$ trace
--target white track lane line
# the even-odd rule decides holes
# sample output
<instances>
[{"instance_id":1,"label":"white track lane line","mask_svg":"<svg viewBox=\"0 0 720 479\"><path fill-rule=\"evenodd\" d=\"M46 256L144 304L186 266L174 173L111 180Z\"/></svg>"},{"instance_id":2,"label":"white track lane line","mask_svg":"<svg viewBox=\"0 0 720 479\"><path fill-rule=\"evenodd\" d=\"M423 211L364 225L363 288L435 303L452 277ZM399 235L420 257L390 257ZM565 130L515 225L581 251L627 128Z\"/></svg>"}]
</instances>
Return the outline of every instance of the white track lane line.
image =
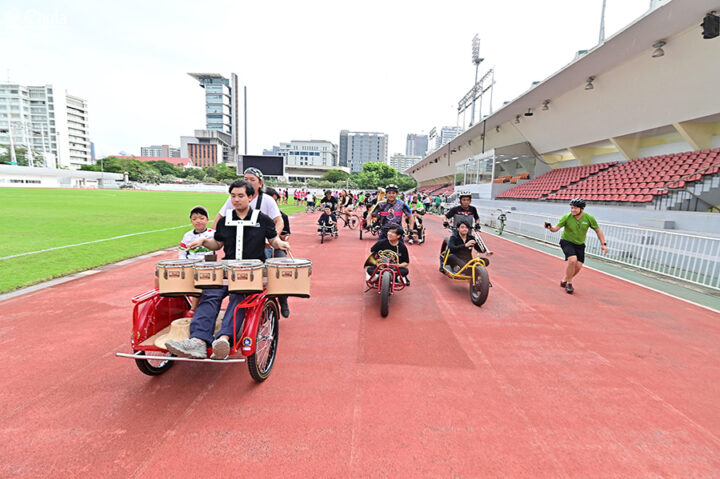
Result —
<instances>
[{"instance_id":1,"label":"white track lane line","mask_svg":"<svg viewBox=\"0 0 720 479\"><path fill-rule=\"evenodd\" d=\"M186 227L189 225L181 225L179 226L142 232L123 235L86 242L50 248L46 249L23 253L2 257L0 257L0 260L4 260L35 254L56 250L92 244L140 235L171 230Z\"/></svg>"},{"instance_id":2,"label":"white track lane line","mask_svg":"<svg viewBox=\"0 0 720 479\"><path fill-rule=\"evenodd\" d=\"M639 283L621 276L592 267L584 265L582 269L589 269L621 280L661 294L702 308L714 312L720 312L720 310L704 305L671 293L660 290L644 284ZM534 250L549 256L557 258L562 260L562 257L522 243L496 235L492 235L495 237L529 249Z\"/></svg>"}]
</instances>

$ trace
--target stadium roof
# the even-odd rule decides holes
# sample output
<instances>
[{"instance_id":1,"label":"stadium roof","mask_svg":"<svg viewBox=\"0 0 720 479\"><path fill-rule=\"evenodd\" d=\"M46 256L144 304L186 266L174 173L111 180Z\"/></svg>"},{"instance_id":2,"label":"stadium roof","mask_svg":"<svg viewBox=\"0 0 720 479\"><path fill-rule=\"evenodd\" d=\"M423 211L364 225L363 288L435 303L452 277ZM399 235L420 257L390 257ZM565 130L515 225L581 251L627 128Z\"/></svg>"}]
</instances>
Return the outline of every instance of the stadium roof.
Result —
<instances>
[{"instance_id":1,"label":"stadium roof","mask_svg":"<svg viewBox=\"0 0 720 479\"><path fill-rule=\"evenodd\" d=\"M648 49L656 42L682 32L694 25L698 25L698 36L701 31L699 24L707 13L714 10L720 11L720 0L672 0L662 6L648 12L620 31L578 58L574 60L485 119L487 123L487 128L493 128L515 118L518 112L537 107L546 99L555 97L585 82L588 77L596 76L633 57ZM465 141L480 134L482 130L482 122L478 122L471 128L467 130L457 138Z\"/></svg>"}]
</instances>

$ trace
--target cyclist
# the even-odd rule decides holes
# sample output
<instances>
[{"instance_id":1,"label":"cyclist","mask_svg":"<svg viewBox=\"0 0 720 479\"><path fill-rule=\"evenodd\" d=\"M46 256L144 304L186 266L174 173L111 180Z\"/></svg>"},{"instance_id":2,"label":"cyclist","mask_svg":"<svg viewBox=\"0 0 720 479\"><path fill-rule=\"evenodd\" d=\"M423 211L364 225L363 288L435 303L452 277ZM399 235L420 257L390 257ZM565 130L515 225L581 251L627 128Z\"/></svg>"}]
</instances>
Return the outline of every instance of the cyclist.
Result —
<instances>
[{"instance_id":1,"label":"cyclist","mask_svg":"<svg viewBox=\"0 0 720 479\"><path fill-rule=\"evenodd\" d=\"M474 238L469 234L470 230L470 226L469 219L464 219L459 219L456 224L455 231L448 241L448 247L450 251L448 258L446 267L450 266L455 273L461 270L463 266L473 258L473 250L481 254L488 253L481 245L478 245ZM485 262L485 266L489 266L489 260L486 256L481 259Z\"/></svg>"},{"instance_id":2,"label":"cyclist","mask_svg":"<svg viewBox=\"0 0 720 479\"><path fill-rule=\"evenodd\" d=\"M338 207L338 198L334 197L331 190L325 190L324 192L324 196L321 200L325 205L330 204L331 208L333 212L337 211Z\"/></svg>"},{"instance_id":3,"label":"cyclist","mask_svg":"<svg viewBox=\"0 0 720 479\"><path fill-rule=\"evenodd\" d=\"M387 238L376 242L371 248L371 253L377 253L380 251L389 250L395 252L398 256L398 264L399 270L406 284L409 286L410 282L407 276L409 272L408 268L410 260L408 250L401 240L404 234L403 228L398 224L390 224L387 230ZM366 268L367 274L366 279L370 279L370 275L375 271L376 266L370 266Z\"/></svg>"},{"instance_id":4,"label":"cyclist","mask_svg":"<svg viewBox=\"0 0 720 479\"><path fill-rule=\"evenodd\" d=\"M324 210L318 220L318 234L324 229L328 229L329 226L331 232L334 228L332 226L337 224L337 220L336 213L332 209L332 204L328 203L323 204Z\"/></svg>"},{"instance_id":5,"label":"cyclist","mask_svg":"<svg viewBox=\"0 0 720 479\"><path fill-rule=\"evenodd\" d=\"M570 201L570 212L561 217L557 225L553 226L549 223L545 223L545 227L554 233L563 229L560 245L568 263L566 269L565 275L559 284L566 289L567 294L571 294L575 291L572 284L574 277L578 275L582 268L585 257L585 242L588 229L592 228L600 241L602 254L606 254L608 250L604 235L594 217L584 212L587 203L581 198L576 198Z\"/></svg>"},{"instance_id":6,"label":"cyclist","mask_svg":"<svg viewBox=\"0 0 720 479\"><path fill-rule=\"evenodd\" d=\"M410 236L409 243L418 242L416 243L421 244L425 241L424 234L424 227L422 217L426 212L424 205L417 196L416 196L414 201L409 204L410 208L415 221L415 229L409 229Z\"/></svg>"},{"instance_id":7,"label":"cyclist","mask_svg":"<svg viewBox=\"0 0 720 479\"><path fill-rule=\"evenodd\" d=\"M457 226L460 220L465 220L471 227L473 223L478 224L479 216L476 208L470 204L472 196L470 192L465 190L461 190L457 193L460 200L460 205L452 208L445 214L446 220L443 224L446 228L449 224L447 220L452 219L453 221L453 226Z\"/></svg>"},{"instance_id":8,"label":"cyclist","mask_svg":"<svg viewBox=\"0 0 720 479\"><path fill-rule=\"evenodd\" d=\"M385 233L389 225L394 224L402 225L402 216L407 216L409 220L409 228L415 229L415 221L412 212L406 203L397 199L398 193L398 187L394 184L388 184L385 189L387 196L387 201L379 202L372 213L373 218L380 222L381 229L378 236L378 241L382 240L386 238Z\"/></svg>"}]
</instances>

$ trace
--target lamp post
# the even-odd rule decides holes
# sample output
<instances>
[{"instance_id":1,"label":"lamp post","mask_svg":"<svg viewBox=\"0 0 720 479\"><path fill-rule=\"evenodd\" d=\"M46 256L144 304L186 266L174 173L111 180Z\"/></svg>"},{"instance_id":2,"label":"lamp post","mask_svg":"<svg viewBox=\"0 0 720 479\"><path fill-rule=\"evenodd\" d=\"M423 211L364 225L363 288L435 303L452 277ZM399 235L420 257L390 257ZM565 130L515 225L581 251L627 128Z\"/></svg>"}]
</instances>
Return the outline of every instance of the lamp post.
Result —
<instances>
[{"instance_id":1,"label":"lamp post","mask_svg":"<svg viewBox=\"0 0 720 479\"><path fill-rule=\"evenodd\" d=\"M475 114L475 96L477 86L479 67L480 63L485 59L479 57L480 43L480 37L476 34L472 40L472 60L476 67L475 72L473 91L473 96L471 113L471 117L469 125L470 127L474 124Z\"/></svg>"}]
</instances>

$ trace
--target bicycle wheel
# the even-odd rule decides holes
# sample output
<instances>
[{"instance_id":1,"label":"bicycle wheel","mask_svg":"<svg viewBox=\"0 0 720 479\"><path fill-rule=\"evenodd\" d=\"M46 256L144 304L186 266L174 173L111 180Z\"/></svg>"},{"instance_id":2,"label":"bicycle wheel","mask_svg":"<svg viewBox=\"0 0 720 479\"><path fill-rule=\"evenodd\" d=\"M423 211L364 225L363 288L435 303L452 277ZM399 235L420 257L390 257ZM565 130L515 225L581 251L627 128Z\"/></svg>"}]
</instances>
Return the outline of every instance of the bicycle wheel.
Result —
<instances>
[{"instance_id":1,"label":"bicycle wheel","mask_svg":"<svg viewBox=\"0 0 720 479\"><path fill-rule=\"evenodd\" d=\"M325 231L324 227L321 231L321 244L325 243L324 242Z\"/></svg>"},{"instance_id":2,"label":"bicycle wheel","mask_svg":"<svg viewBox=\"0 0 720 479\"><path fill-rule=\"evenodd\" d=\"M352 216L349 216L348 221L347 223L349 228L352 230L356 229L358 227L359 221L358 217L354 215L350 215Z\"/></svg>"},{"instance_id":3,"label":"bicycle wheel","mask_svg":"<svg viewBox=\"0 0 720 479\"><path fill-rule=\"evenodd\" d=\"M476 280L474 285L471 281L469 290L472 303L478 306L482 306L487 299L489 292L489 275L485 267L480 266L476 266L475 273Z\"/></svg>"},{"instance_id":4,"label":"bicycle wheel","mask_svg":"<svg viewBox=\"0 0 720 479\"><path fill-rule=\"evenodd\" d=\"M146 359L134 359L139 370L145 374L151 376L156 376L164 373L174 365L174 361L169 361L162 358L170 355L170 353L150 352L141 351L136 354Z\"/></svg>"},{"instance_id":5,"label":"bicycle wheel","mask_svg":"<svg viewBox=\"0 0 720 479\"><path fill-rule=\"evenodd\" d=\"M389 313L389 309L390 295L392 279L393 275L390 271L383 271L381 278L381 297L380 312L382 317L386 317Z\"/></svg>"},{"instance_id":6,"label":"bicycle wheel","mask_svg":"<svg viewBox=\"0 0 720 479\"><path fill-rule=\"evenodd\" d=\"M250 374L253 379L258 382L264 381L269 375L273 366L277 351L279 318L278 307L274 300L268 300L265 304L262 311L256 334L255 341L256 348L255 353L250 356L247 361Z\"/></svg>"}]
</instances>

